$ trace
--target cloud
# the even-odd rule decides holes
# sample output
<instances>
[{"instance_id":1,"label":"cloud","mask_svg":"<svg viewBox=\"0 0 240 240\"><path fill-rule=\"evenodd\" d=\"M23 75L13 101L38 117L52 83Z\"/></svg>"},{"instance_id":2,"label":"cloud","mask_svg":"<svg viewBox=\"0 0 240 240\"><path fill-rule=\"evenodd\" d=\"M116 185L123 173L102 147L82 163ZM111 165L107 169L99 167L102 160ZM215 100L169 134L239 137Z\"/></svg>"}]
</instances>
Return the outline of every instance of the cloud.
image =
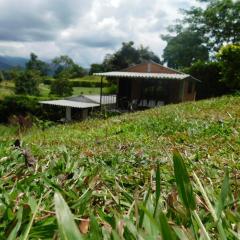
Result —
<instances>
[{"instance_id":1,"label":"cloud","mask_svg":"<svg viewBox=\"0 0 240 240\"><path fill-rule=\"evenodd\" d=\"M138 45L142 44L149 47L160 56L165 44L160 38L160 34L166 33L166 29L168 25L173 24L175 19L179 17L179 8L189 8L194 1L188 0L153 0L146 1L138 0L87 0L53 0L49 1L45 0L0 0L0 55L23 56L28 56L30 52L34 52L44 59L50 58L62 54L67 54L83 66L87 66L93 62L101 62L105 55L113 52L120 47L122 42L132 40Z\"/></svg>"}]
</instances>

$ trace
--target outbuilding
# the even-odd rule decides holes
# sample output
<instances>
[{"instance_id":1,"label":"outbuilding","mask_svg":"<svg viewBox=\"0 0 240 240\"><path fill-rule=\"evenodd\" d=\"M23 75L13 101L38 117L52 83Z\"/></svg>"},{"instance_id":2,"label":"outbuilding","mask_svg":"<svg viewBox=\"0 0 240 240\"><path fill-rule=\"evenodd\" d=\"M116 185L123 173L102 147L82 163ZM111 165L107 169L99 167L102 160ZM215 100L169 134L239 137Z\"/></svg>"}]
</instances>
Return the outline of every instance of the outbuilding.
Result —
<instances>
[{"instance_id":1,"label":"outbuilding","mask_svg":"<svg viewBox=\"0 0 240 240\"><path fill-rule=\"evenodd\" d=\"M93 75L104 77L115 80L117 84L116 103L116 107L119 109L135 109L148 108L173 103L178 103L186 101L194 101L196 94L196 82L200 82L199 80L189 75L167 67L151 61L135 65L121 71L117 71L100 73L96 73ZM106 98L101 92L100 97L101 99Z\"/></svg>"}]
</instances>

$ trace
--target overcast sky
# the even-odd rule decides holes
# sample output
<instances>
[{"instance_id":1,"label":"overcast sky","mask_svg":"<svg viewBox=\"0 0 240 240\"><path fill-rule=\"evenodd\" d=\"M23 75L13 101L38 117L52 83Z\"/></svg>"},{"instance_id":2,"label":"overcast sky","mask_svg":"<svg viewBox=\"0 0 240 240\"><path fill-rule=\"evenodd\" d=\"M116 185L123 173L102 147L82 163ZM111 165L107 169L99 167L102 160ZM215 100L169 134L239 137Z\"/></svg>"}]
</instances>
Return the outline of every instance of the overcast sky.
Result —
<instances>
[{"instance_id":1,"label":"overcast sky","mask_svg":"<svg viewBox=\"0 0 240 240\"><path fill-rule=\"evenodd\" d=\"M142 44L151 48L157 55L161 56L164 47L166 43L161 40L160 35L166 32L166 27L171 24L174 24L176 19L180 17L179 8L185 9L197 4L194 0L0 0L0 55L29 57L30 52L36 53L40 58L49 59L63 54L67 54L80 64L86 67L95 62L101 62L107 53L111 53L120 47L122 42L131 40L135 42L136 46Z\"/></svg>"}]
</instances>

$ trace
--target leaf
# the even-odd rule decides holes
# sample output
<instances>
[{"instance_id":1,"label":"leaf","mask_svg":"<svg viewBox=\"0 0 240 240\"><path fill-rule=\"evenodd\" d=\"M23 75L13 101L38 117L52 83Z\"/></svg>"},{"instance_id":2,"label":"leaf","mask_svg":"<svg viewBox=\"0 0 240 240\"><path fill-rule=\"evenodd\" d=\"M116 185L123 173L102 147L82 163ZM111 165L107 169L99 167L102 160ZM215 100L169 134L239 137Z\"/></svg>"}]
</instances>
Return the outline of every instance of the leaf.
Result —
<instances>
[{"instance_id":1,"label":"leaf","mask_svg":"<svg viewBox=\"0 0 240 240\"><path fill-rule=\"evenodd\" d=\"M161 212L160 215L160 224L162 239L165 240L170 240L174 239L172 240L176 239L172 230L169 225L165 215Z\"/></svg>"},{"instance_id":2,"label":"leaf","mask_svg":"<svg viewBox=\"0 0 240 240\"><path fill-rule=\"evenodd\" d=\"M67 204L59 192L56 192L54 195L54 201L56 213L57 220L59 228L60 235L61 239L66 240L79 240L83 239L74 220L74 218Z\"/></svg>"},{"instance_id":3,"label":"leaf","mask_svg":"<svg viewBox=\"0 0 240 240\"><path fill-rule=\"evenodd\" d=\"M96 219L95 216L91 215L90 218L90 237L88 238L93 239L102 239L102 235L101 228L100 228Z\"/></svg>"},{"instance_id":4,"label":"leaf","mask_svg":"<svg viewBox=\"0 0 240 240\"><path fill-rule=\"evenodd\" d=\"M33 214L29 223L27 226L27 227L24 233L21 237L20 239L23 240L27 240L28 238L28 236L30 232L32 225L36 215L39 208L42 200L42 195L38 203L35 207L36 208L31 210L33 211L34 210Z\"/></svg>"},{"instance_id":5,"label":"leaf","mask_svg":"<svg viewBox=\"0 0 240 240\"><path fill-rule=\"evenodd\" d=\"M223 211L227 198L230 188L229 181L229 174L228 169L226 169L225 174L224 180L222 185L221 192L219 198L217 212L217 217L220 218L221 214L222 210Z\"/></svg>"},{"instance_id":6,"label":"leaf","mask_svg":"<svg viewBox=\"0 0 240 240\"><path fill-rule=\"evenodd\" d=\"M17 234L21 226L22 218L23 209L24 208L20 207L17 213L17 223L13 230L11 232L7 239L8 240L15 240L17 236Z\"/></svg>"},{"instance_id":7,"label":"leaf","mask_svg":"<svg viewBox=\"0 0 240 240\"><path fill-rule=\"evenodd\" d=\"M189 176L188 175L184 161L182 157L178 151L174 151L173 155L174 171L175 176L177 185L178 193L183 203L189 214L190 212L190 211L195 209L196 207L196 203L195 198L190 180Z\"/></svg>"},{"instance_id":8,"label":"leaf","mask_svg":"<svg viewBox=\"0 0 240 240\"><path fill-rule=\"evenodd\" d=\"M161 182L160 177L160 169L158 164L156 171L156 195L155 204L154 217L156 214L157 208L160 196L160 189L161 191L160 182L161 184L160 180Z\"/></svg>"},{"instance_id":9,"label":"leaf","mask_svg":"<svg viewBox=\"0 0 240 240\"><path fill-rule=\"evenodd\" d=\"M142 207L139 212L140 212L139 215L140 215L139 218L139 228L141 228L143 224L144 216L144 210L143 212ZM147 203L148 199L150 195L150 189L148 189L148 191L144 200L143 205L145 207Z\"/></svg>"}]
</instances>

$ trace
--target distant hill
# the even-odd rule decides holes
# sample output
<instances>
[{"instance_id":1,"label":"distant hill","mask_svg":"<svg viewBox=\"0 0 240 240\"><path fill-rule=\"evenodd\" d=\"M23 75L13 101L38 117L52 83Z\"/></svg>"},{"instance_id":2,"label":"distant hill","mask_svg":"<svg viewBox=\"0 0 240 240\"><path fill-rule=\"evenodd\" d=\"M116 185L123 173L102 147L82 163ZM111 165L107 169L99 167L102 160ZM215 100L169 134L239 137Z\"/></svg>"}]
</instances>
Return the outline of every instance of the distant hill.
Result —
<instances>
[{"instance_id":1,"label":"distant hill","mask_svg":"<svg viewBox=\"0 0 240 240\"><path fill-rule=\"evenodd\" d=\"M24 68L26 63L28 60L27 58L17 57L1 56L0 57L0 70L4 70L9 69L13 67L20 66L18 67Z\"/></svg>"}]
</instances>

